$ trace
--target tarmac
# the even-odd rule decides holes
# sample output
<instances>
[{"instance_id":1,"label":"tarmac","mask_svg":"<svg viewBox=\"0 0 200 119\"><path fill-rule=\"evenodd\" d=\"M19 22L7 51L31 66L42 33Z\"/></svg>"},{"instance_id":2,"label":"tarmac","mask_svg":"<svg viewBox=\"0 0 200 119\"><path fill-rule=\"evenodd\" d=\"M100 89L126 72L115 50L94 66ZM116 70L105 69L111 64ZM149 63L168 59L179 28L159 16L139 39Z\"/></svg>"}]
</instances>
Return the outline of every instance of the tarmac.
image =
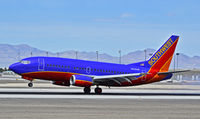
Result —
<instances>
[{"instance_id":1,"label":"tarmac","mask_svg":"<svg viewBox=\"0 0 200 119\"><path fill-rule=\"evenodd\" d=\"M97 118L97 119L101 118L106 119L160 119L200 119L200 114L199 112L200 108L200 101L198 100L153 100L131 99L126 100L120 99L54 99L35 99L29 98L31 99L8 98L10 99L0 98L0 118L3 119L64 119L62 118L71 119L92 119Z\"/></svg>"},{"instance_id":2,"label":"tarmac","mask_svg":"<svg viewBox=\"0 0 200 119\"><path fill-rule=\"evenodd\" d=\"M82 88L76 87L65 87L55 86L47 82L40 82L36 81L33 88L27 88L27 82L22 80L17 81L15 80L5 81L7 80L0 80L0 119L33 119L37 118L42 119L61 119L65 118L76 119L91 119L95 118L114 119L134 119L132 118L141 119L199 119L200 117L200 85L188 85L164 83L159 83L153 84L134 87L129 87L121 88L111 87L111 89L107 87L102 87L104 92L100 95L95 94L92 87L92 94L83 94Z\"/></svg>"},{"instance_id":3,"label":"tarmac","mask_svg":"<svg viewBox=\"0 0 200 119\"><path fill-rule=\"evenodd\" d=\"M165 99L177 99L181 100L188 99L192 100L196 99L200 99L200 94L199 90L146 90L142 89L138 90L134 90L129 88L122 89L124 88L116 89L118 88L113 89L103 88L103 93L99 95L100 94L96 94L93 92L90 94L84 94L82 90L79 88L77 88L73 87L75 88L65 89L58 89L54 88L52 89L44 88L46 89L38 88L0 88L0 98L7 98L5 99L11 98L16 99L14 98L28 99L32 98L43 99L47 99L45 98L52 99L124 99L122 100L131 99L160 99L158 100Z\"/></svg>"}]
</instances>

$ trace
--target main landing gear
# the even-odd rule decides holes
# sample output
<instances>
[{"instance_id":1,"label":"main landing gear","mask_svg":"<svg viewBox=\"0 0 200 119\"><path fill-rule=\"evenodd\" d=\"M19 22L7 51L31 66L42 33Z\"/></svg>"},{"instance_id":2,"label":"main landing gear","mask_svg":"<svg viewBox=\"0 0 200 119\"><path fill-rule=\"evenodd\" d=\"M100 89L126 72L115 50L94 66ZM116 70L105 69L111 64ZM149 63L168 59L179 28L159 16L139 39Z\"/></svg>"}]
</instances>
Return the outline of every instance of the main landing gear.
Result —
<instances>
[{"instance_id":1,"label":"main landing gear","mask_svg":"<svg viewBox=\"0 0 200 119\"><path fill-rule=\"evenodd\" d=\"M94 91L95 91L95 94L101 94L102 93L102 89L97 86ZM91 90L90 87L85 87L84 90L85 95L86 94L90 94Z\"/></svg>"},{"instance_id":2,"label":"main landing gear","mask_svg":"<svg viewBox=\"0 0 200 119\"><path fill-rule=\"evenodd\" d=\"M31 82L29 82L28 85L28 87L33 87L33 83Z\"/></svg>"},{"instance_id":3,"label":"main landing gear","mask_svg":"<svg viewBox=\"0 0 200 119\"><path fill-rule=\"evenodd\" d=\"M90 87L86 87L85 86L84 91L85 94L89 94L91 91Z\"/></svg>"},{"instance_id":4,"label":"main landing gear","mask_svg":"<svg viewBox=\"0 0 200 119\"><path fill-rule=\"evenodd\" d=\"M95 94L101 94L102 93L102 89L97 86L95 89Z\"/></svg>"}]
</instances>

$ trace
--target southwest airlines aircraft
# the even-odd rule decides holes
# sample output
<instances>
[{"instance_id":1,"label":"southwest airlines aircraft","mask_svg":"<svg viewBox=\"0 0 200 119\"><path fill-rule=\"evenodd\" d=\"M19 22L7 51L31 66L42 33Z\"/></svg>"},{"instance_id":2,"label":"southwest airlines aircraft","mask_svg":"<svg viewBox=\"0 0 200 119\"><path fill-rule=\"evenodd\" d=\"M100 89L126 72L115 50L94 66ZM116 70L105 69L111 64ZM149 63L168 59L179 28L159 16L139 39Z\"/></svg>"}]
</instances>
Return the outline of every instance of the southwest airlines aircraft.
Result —
<instances>
[{"instance_id":1,"label":"southwest airlines aircraft","mask_svg":"<svg viewBox=\"0 0 200 119\"><path fill-rule=\"evenodd\" d=\"M64 86L68 86L72 85L77 86L84 87L84 93L90 93L91 91L90 87L96 85L95 91L96 95L102 93L102 89L98 86L109 86L107 87L116 86L134 86L138 85L151 83L164 80L171 78L173 73L182 72L180 71L168 72L177 43L179 39L179 36L172 35L154 54L149 60L131 64L126 65L122 64L107 63L101 62L80 60L74 59L63 58L53 57L31 57L23 59L19 62L12 64L9 68L16 73L22 76L22 78L29 80L31 82L27 85L31 87L33 86L32 81L34 79L40 79L53 81L53 84L58 85Z\"/></svg>"}]
</instances>

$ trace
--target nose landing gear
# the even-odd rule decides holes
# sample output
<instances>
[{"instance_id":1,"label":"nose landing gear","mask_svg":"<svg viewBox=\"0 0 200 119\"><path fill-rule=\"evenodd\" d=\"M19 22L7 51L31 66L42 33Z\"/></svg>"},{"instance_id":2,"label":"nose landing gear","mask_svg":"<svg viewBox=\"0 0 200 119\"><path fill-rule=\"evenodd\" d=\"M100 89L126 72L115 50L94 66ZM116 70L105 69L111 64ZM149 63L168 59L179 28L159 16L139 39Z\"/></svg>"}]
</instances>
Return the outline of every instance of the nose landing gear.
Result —
<instances>
[{"instance_id":1,"label":"nose landing gear","mask_svg":"<svg viewBox=\"0 0 200 119\"><path fill-rule=\"evenodd\" d=\"M28 87L33 87L33 83L31 82L29 82L28 85Z\"/></svg>"}]
</instances>

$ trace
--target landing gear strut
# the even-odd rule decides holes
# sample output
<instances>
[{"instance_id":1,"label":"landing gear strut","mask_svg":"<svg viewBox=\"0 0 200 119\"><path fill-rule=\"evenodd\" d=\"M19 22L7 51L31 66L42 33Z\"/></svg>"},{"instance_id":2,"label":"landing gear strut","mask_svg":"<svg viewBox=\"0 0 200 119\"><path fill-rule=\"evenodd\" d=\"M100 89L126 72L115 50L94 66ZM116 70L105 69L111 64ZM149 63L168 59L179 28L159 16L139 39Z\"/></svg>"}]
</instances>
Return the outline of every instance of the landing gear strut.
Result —
<instances>
[{"instance_id":1,"label":"landing gear strut","mask_svg":"<svg viewBox=\"0 0 200 119\"><path fill-rule=\"evenodd\" d=\"M28 87L33 87L33 83L31 82L29 82L28 85Z\"/></svg>"},{"instance_id":2,"label":"landing gear strut","mask_svg":"<svg viewBox=\"0 0 200 119\"><path fill-rule=\"evenodd\" d=\"M84 91L85 94L89 94L91 91L90 87L86 87L85 86Z\"/></svg>"},{"instance_id":3,"label":"landing gear strut","mask_svg":"<svg viewBox=\"0 0 200 119\"><path fill-rule=\"evenodd\" d=\"M101 94L102 93L102 89L97 86L95 89L95 94Z\"/></svg>"}]
</instances>

